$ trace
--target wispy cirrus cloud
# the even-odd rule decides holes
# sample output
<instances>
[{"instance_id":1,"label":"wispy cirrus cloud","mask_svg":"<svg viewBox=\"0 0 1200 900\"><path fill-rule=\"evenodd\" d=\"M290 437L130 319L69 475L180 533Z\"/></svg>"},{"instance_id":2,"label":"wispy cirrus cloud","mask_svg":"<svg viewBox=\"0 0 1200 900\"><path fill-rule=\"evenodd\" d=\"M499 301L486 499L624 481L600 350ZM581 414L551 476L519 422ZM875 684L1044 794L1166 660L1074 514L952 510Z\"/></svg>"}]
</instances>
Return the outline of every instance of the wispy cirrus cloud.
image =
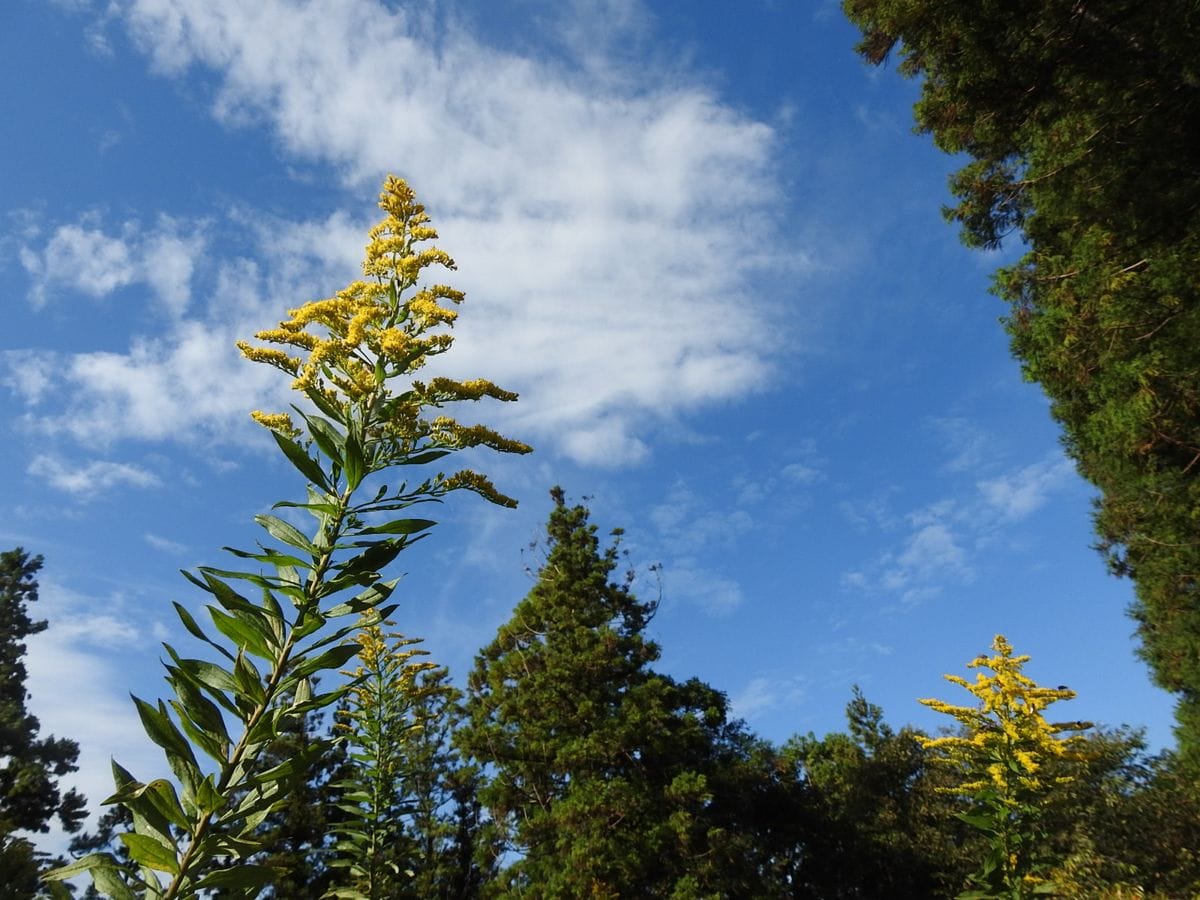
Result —
<instances>
[{"instance_id":1,"label":"wispy cirrus cloud","mask_svg":"<svg viewBox=\"0 0 1200 900\"><path fill-rule=\"evenodd\" d=\"M865 564L843 573L842 586L852 590L896 596L905 604L912 605L939 595L946 587L970 584L976 577L978 553L998 531L1015 527L1044 506L1055 493L1071 485L1074 474L1074 466L1058 452L1045 459L965 486L962 492L903 515L878 507L874 523L886 532L899 534L890 547ZM867 526L868 520L860 516L851 520Z\"/></svg>"},{"instance_id":2,"label":"wispy cirrus cloud","mask_svg":"<svg viewBox=\"0 0 1200 900\"><path fill-rule=\"evenodd\" d=\"M144 468L126 463L98 460L72 464L52 455L42 454L32 459L27 471L32 476L45 479L49 485L59 490L85 498L121 485L143 488L157 486L161 481L156 474Z\"/></svg>"},{"instance_id":3,"label":"wispy cirrus cloud","mask_svg":"<svg viewBox=\"0 0 1200 900\"><path fill-rule=\"evenodd\" d=\"M799 706L808 694L809 686L805 679L798 677L782 677L758 676L753 678L738 692L730 698L731 714L736 717L752 721L757 717L769 712Z\"/></svg>"},{"instance_id":4,"label":"wispy cirrus cloud","mask_svg":"<svg viewBox=\"0 0 1200 900\"><path fill-rule=\"evenodd\" d=\"M1033 513L1046 503L1050 495L1073 477L1075 471L1074 464L1066 457L1058 457L1032 464L996 478L978 481L977 487L988 506L1006 521L1017 521Z\"/></svg>"}]
</instances>

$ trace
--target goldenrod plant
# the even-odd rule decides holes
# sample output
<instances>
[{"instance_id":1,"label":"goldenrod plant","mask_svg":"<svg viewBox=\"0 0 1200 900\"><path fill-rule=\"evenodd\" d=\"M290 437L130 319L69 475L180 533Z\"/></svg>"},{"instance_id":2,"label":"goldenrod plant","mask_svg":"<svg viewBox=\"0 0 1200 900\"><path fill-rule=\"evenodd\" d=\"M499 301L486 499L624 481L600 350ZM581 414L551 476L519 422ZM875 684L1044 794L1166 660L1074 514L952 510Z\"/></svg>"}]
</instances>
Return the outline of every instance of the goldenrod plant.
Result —
<instances>
[{"instance_id":1,"label":"goldenrod plant","mask_svg":"<svg viewBox=\"0 0 1200 900\"><path fill-rule=\"evenodd\" d=\"M348 752L349 779L340 785L344 792L340 806L346 816L336 827L335 858L331 864L345 872L328 896L350 900L376 900L396 896L400 885L413 879L414 873L401 868L405 855L404 819L406 812L408 768L412 763L408 752L413 733L425 727L419 713L420 674L436 668L435 664L416 660L426 652L415 647L419 640L385 632L378 623L364 628L357 636L359 667L347 674L354 682L338 712L336 728L342 733Z\"/></svg>"},{"instance_id":2,"label":"goldenrod plant","mask_svg":"<svg viewBox=\"0 0 1200 900\"><path fill-rule=\"evenodd\" d=\"M314 676L341 669L361 648L348 639L365 622L381 622L396 608L387 604L397 581L384 579L385 567L436 523L407 515L409 509L466 489L504 507L516 504L475 470L420 475L414 483L406 474L465 448L486 447L505 453L526 453L531 448L481 425L464 425L440 411L448 404L487 397L510 402L517 397L486 380L411 379L430 357L447 352L462 293L442 284L421 285L423 271L432 266L454 269L452 257L427 243L438 236L405 181L389 176L379 198L386 217L369 232L362 278L336 294L290 311L287 319L255 336L267 346L238 342L244 356L287 373L301 398L290 412L253 412L308 485L305 500L275 503L315 521L309 534L274 514L255 517L269 538L253 551L226 549L254 565L247 569L201 568L185 577L211 596L204 625L183 604L174 604L182 623L210 659L189 657L167 645L167 679L175 695L164 703L134 699L148 737L162 748L173 777L141 782L115 762L116 793L106 802L123 805L132 814L133 830L120 836L138 869L124 872L110 853L93 853L46 875L59 882L87 871L101 893L116 898L194 898L218 888L224 896L255 896L272 879L271 869L246 861L258 850L255 829L279 804L292 778L303 773L307 760L294 758L268 768L260 763L264 750L289 722L337 701L348 687L313 693ZM381 476L390 471L397 480L387 485Z\"/></svg>"},{"instance_id":3,"label":"goldenrod plant","mask_svg":"<svg viewBox=\"0 0 1200 900\"><path fill-rule=\"evenodd\" d=\"M959 818L988 835L990 850L979 871L971 878L975 886L959 898L1021 898L1033 894L1054 893L1054 884L1038 876L1049 861L1042 859L1042 837L1038 824L1046 796L1055 786L1071 779L1054 761L1076 759L1084 752L1079 734L1092 726L1084 722L1049 723L1042 714L1053 703L1074 698L1076 693L1064 687L1044 688L1021 672L1030 656L1014 656L1012 647L1002 634L996 636L992 645L994 656L980 655L967 668L980 669L973 682L956 675L946 674L945 679L966 689L978 700L974 706L959 706L935 699L921 699L921 703L958 720L959 734L919 739L934 761L951 768L958 776L957 784L944 789L962 798L971 808Z\"/></svg>"}]
</instances>

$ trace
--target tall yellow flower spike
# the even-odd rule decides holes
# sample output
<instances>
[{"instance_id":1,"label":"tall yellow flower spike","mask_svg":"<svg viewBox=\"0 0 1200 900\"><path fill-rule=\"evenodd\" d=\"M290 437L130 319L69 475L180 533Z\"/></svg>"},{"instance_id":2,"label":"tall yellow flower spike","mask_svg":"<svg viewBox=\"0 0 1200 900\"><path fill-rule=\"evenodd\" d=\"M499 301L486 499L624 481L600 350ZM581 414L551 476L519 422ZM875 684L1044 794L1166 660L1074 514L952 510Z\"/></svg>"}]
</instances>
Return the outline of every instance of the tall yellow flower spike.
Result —
<instances>
[{"instance_id":1,"label":"tall yellow flower spike","mask_svg":"<svg viewBox=\"0 0 1200 900\"><path fill-rule=\"evenodd\" d=\"M273 366L293 377L292 387L309 398L319 411L341 423L361 447L371 447L373 470L407 462L428 452L485 446L501 452L526 453L532 448L481 425L464 426L445 414L427 417L424 412L453 402L489 398L512 402L518 396L484 379L461 381L439 376L428 382L413 381L399 394L391 389L395 379L408 377L451 346L453 338L447 331L455 323L464 294L444 284L418 285L424 270L432 265L454 270L455 262L443 249L419 246L438 237L424 208L405 181L389 175L378 200L386 218L370 229L362 268L366 280L356 280L330 298L313 301L289 311L289 318L254 336L275 347L258 347L241 340L237 345L246 358ZM498 504L510 506L516 503L495 490L486 477L468 470L437 482L444 490L467 488ZM269 429L292 438L300 433L287 413L253 412L254 419Z\"/></svg>"},{"instance_id":2,"label":"tall yellow flower spike","mask_svg":"<svg viewBox=\"0 0 1200 900\"><path fill-rule=\"evenodd\" d=\"M982 655L967 666L980 671L973 682L954 674L943 677L973 694L978 705L962 706L925 698L919 702L956 719L962 727L959 734L934 738L917 737L922 745L933 752L932 761L950 766L959 777L956 785L939 789L969 802L971 811L960 816L989 837L989 852L979 871L969 878L979 889L961 896L1022 898L1054 888L1039 873L1048 866L1047 851L1038 823L1053 786L1074 780L1046 763L1067 759L1083 759L1080 736L1060 736L1092 727L1086 722L1049 723L1042 714L1052 703L1073 698L1076 693L1064 687L1043 689L1021 671L1029 656L1015 656L1004 635L996 635L992 646L995 656Z\"/></svg>"},{"instance_id":3,"label":"tall yellow flower spike","mask_svg":"<svg viewBox=\"0 0 1200 900\"><path fill-rule=\"evenodd\" d=\"M921 699L919 703L956 718L963 727L964 735L918 739L926 749L937 751L936 760L958 767L970 779L947 791L970 793L990 786L1015 807L1019 796L1048 787L1037 774L1047 760L1058 758L1075 758L1077 738L1059 736L1066 732L1079 732L1092 726L1085 722L1049 723L1041 714L1054 702L1075 698L1075 692L1065 688L1043 688L1021 671L1030 656L1013 656L1013 649L1003 635L996 635L992 645L995 656L979 656L967 668L989 670L992 674L977 673L974 683L956 675L945 674L945 679L966 689L979 700L976 706L959 706L936 699Z\"/></svg>"}]
</instances>

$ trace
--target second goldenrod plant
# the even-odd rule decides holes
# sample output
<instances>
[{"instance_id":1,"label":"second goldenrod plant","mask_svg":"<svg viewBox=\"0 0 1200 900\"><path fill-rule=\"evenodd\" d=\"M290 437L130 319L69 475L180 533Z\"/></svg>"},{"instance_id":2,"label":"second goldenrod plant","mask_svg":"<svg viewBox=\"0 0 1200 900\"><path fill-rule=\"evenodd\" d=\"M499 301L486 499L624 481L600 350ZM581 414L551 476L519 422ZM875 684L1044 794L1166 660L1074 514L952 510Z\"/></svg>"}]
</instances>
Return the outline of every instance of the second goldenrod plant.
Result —
<instances>
[{"instance_id":1,"label":"second goldenrod plant","mask_svg":"<svg viewBox=\"0 0 1200 900\"><path fill-rule=\"evenodd\" d=\"M1076 733L1092 727L1084 722L1049 723L1042 714L1052 703L1073 698L1076 693L1064 687L1043 688L1021 671L1031 657L1015 655L1004 635L996 635L992 647L995 656L982 655L967 666L979 670L974 681L949 673L945 679L966 689L977 699L975 705L963 706L926 698L919 702L956 719L961 726L959 734L919 739L937 762L952 769L957 782L946 790L966 800L970 808L959 817L988 836L990 851L972 880L976 887L959 898L1016 898L1053 892L1055 886L1038 875L1048 861L1041 859L1042 836L1038 824L1048 792L1070 776L1054 773L1056 760L1079 758L1081 751Z\"/></svg>"},{"instance_id":2,"label":"second goldenrod plant","mask_svg":"<svg viewBox=\"0 0 1200 900\"><path fill-rule=\"evenodd\" d=\"M428 266L455 267L443 250L425 245L438 235L406 182L389 176L379 199L386 216L369 233L362 278L335 295L294 308L278 326L255 335L262 344L238 343L245 357L287 372L302 399L291 413L254 411L253 417L271 431L280 450L307 482L306 499L275 504L306 513L315 523L308 533L274 514L255 517L270 539L252 551L230 550L233 555L257 565L245 571L204 567L186 577L212 597L204 624L176 602L182 624L205 648L205 658L189 657L168 646L167 678L175 696L157 704L134 698L148 737L163 749L173 777L142 782L114 762L117 791L107 802L121 804L132 814L133 830L120 836L138 869L123 869L110 853L93 853L46 876L58 882L87 870L102 893L115 898L194 898L218 888L224 896L254 897L272 878L270 869L246 862L258 849L255 829L279 804L288 783L305 769L306 759L292 759L266 769L262 753L288 723L337 700L347 688L313 694L314 676L343 667L360 649L346 639L366 622L383 621L396 607L386 604L397 582L382 575L399 553L436 523L405 514L411 508L464 488L502 506L516 505L483 475L468 469L407 480L402 473L433 463L460 449L483 446L502 452L528 453L529 447L481 425L464 425L441 411L448 404L487 397L509 402L517 397L486 380L411 379L430 357L446 352L461 293L445 285L420 283ZM390 470L400 479L389 486L374 477Z\"/></svg>"}]
</instances>

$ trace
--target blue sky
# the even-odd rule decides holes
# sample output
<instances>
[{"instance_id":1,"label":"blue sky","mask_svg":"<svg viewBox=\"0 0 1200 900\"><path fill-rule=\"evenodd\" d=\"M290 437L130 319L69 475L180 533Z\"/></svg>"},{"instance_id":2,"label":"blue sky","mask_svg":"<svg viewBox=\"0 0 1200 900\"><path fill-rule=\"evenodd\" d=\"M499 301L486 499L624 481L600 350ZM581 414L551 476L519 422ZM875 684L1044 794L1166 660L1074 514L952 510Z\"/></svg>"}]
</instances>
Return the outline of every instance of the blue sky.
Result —
<instances>
[{"instance_id":1,"label":"blue sky","mask_svg":"<svg viewBox=\"0 0 1200 900\"><path fill-rule=\"evenodd\" d=\"M335 291L355 276L381 177L393 171L415 186L459 267L450 282L468 292L447 372L491 379L522 394L511 408L479 409L481 419L537 447L530 458L479 461L522 506L512 513L459 497L444 507L436 534L405 554L398 625L460 676L530 585L521 551L540 534L553 484L588 500L601 528L624 527L631 561L644 573L661 563L662 606L653 626L668 673L708 679L763 736L838 730L854 683L897 724L940 725L916 698L954 695L940 674L959 671L1002 631L1031 661L1033 676L1080 692L1063 716L1146 726L1153 745L1169 744L1171 698L1152 687L1131 638L1130 585L1111 579L1091 545L1090 490L1064 458L1044 399L1010 357L987 275L1009 256L966 251L940 216L951 161L910 130L914 86L858 63L853 31L830 1L433 3L365 0L15 0L0 10L0 113L9 126L0 150L0 271L6 322L0 354L1 461L11 474L0 497L0 541L46 556L39 610L52 627L30 642L32 706L47 728L82 742L81 786L94 801L107 793L110 755L148 780L165 769L138 728L127 694L161 695L160 639L183 643L168 601L200 602L176 570L222 562L220 546L253 544L252 515L301 490L246 412L280 405L287 381L239 359L232 342L278 320L288 307Z\"/></svg>"}]
</instances>

